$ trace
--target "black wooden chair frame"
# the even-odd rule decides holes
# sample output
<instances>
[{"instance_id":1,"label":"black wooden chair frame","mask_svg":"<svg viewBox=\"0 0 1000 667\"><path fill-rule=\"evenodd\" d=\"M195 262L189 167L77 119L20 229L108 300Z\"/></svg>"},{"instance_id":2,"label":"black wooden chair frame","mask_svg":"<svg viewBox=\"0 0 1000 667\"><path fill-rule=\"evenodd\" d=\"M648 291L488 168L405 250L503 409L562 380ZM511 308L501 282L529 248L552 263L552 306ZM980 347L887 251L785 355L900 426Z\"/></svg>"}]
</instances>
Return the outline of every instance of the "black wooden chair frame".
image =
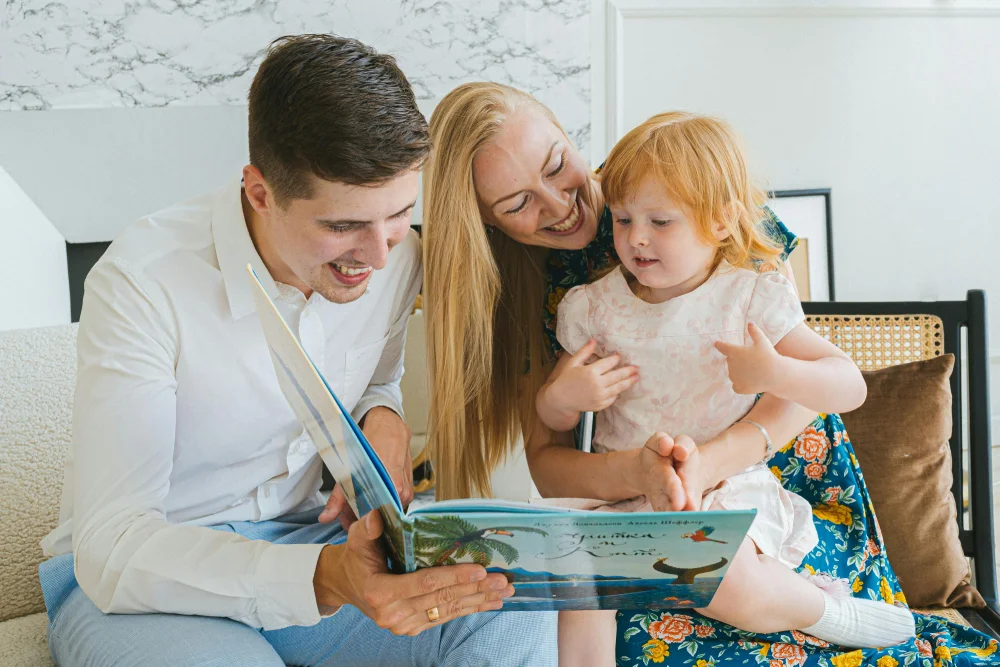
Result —
<instances>
[{"instance_id":1,"label":"black wooden chair frame","mask_svg":"<svg viewBox=\"0 0 1000 667\"><path fill-rule=\"evenodd\" d=\"M1000 609L998 601L993 515L990 421L988 328L986 295L982 290L971 290L964 301L903 302L805 302L803 307L807 315L875 316L890 315L931 315L939 317L943 322L944 353L955 354L955 369L951 377L953 430L950 442L953 466L953 494L957 510L960 539L965 555L973 560L974 585L988 605L984 610L959 609L963 616L976 628L1000 640ZM963 460L967 452L969 463L969 526L965 522L965 511ZM967 387L963 379L963 367L967 372ZM968 429L968 442L965 441L965 425Z\"/></svg>"}]
</instances>

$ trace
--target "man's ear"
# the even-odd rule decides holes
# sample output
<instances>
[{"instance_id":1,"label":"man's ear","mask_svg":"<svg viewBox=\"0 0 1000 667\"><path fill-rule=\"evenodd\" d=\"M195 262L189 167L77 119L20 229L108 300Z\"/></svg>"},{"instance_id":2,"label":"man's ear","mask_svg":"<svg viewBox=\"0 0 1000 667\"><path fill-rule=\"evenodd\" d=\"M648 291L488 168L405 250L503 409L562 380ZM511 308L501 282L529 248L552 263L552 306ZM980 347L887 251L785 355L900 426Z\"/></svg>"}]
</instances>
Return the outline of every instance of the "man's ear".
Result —
<instances>
[{"instance_id":1,"label":"man's ear","mask_svg":"<svg viewBox=\"0 0 1000 667\"><path fill-rule=\"evenodd\" d=\"M258 214L267 215L276 205L272 190L257 167L247 164L242 170L244 190L248 201Z\"/></svg>"}]
</instances>

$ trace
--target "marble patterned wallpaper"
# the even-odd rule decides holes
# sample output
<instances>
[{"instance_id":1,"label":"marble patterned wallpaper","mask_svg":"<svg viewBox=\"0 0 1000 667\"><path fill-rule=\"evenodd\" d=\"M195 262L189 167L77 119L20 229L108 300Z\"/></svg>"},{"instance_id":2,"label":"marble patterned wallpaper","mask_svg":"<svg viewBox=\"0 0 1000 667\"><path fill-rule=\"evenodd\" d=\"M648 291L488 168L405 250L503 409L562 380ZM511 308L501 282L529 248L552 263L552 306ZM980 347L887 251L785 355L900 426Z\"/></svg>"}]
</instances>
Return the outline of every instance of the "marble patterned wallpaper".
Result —
<instances>
[{"instance_id":1,"label":"marble patterned wallpaper","mask_svg":"<svg viewBox=\"0 0 1000 667\"><path fill-rule=\"evenodd\" d=\"M14 111L83 108L233 105L244 104L247 89L265 48L272 39L288 33L331 32L357 38L396 56L426 112L457 83L475 80L494 80L527 89L551 106L586 156L589 139L590 95L590 0L279 0L6 0L0 19L0 111Z\"/></svg>"}]
</instances>

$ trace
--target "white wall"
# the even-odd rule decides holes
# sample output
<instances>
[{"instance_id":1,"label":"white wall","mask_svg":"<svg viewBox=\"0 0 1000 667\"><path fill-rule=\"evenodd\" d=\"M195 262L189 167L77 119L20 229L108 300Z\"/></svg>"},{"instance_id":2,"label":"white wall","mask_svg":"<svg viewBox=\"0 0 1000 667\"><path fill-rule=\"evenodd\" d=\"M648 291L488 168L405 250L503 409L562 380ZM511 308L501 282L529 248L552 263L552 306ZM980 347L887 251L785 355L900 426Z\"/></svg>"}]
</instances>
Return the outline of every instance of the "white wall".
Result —
<instances>
[{"instance_id":1,"label":"white wall","mask_svg":"<svg viewBox=\"0 0 1000 667\"><path fill-rule=\"evenodd\" d=\"M56 325L70 322L70 310L65 241L9 174L0 166L0 287L0 330Z\"/></svg>"},{"instance_id":2,"label":"white wall","mask_svg":"<svg viewBox=\"0 0 1000 667\"><path fill-rule=\"evenodd\" d=\"M75 243L111 240L130 222L163 207L208 192L237 177L247 158L247 123L245 107L220 105L207 107L182 106L158 108L69 109L0 113L0 161L69 241Z\"/></svg>"},{"instance_id":3,"label":"white wall","mask_svg":"<svg viewBox=\"0 0 1000 667\"><path fill-rule=\"evenodd\" d=\"M753 164L773 189L831 187L837 300L913 300L962 299L969 288L984 288L993 299L990 340L996 362L1000 357L1000 276L996 266L1000 236L1000 200L995 196L1000 180L1000 3L911 1L825 2L735 2L654 0L595 1L594 128L595 156L628 129L658 111L682 109L724 116L744 135ZM994 414L1000 413L1000 363L992 365Z\"/></svg>"}]
</instances>

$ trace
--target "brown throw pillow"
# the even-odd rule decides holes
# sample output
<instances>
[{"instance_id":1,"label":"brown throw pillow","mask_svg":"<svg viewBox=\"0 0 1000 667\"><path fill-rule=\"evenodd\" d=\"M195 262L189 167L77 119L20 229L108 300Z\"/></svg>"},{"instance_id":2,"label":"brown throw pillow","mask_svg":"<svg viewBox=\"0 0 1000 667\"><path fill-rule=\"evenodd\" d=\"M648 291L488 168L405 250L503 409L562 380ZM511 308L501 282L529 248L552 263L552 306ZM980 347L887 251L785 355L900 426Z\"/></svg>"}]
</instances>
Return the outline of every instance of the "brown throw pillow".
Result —
<instances>
[{"instance_id":1,"label":"brown throw pillow","mask_svg":"<svg viewBox=\"0 0 1000 667\"><path fill-rule=\"evenodd\" d=\"M970 584L971 572L960 543L952 485L952 458L948 440L952 433L952 398L949 381L954 365L954 356L950 355L863 373L869 390L863 407L841 416L860 463L884 537L888 557L911 607L983 607L986 603Z\"/></svg>"}]
</instances>

